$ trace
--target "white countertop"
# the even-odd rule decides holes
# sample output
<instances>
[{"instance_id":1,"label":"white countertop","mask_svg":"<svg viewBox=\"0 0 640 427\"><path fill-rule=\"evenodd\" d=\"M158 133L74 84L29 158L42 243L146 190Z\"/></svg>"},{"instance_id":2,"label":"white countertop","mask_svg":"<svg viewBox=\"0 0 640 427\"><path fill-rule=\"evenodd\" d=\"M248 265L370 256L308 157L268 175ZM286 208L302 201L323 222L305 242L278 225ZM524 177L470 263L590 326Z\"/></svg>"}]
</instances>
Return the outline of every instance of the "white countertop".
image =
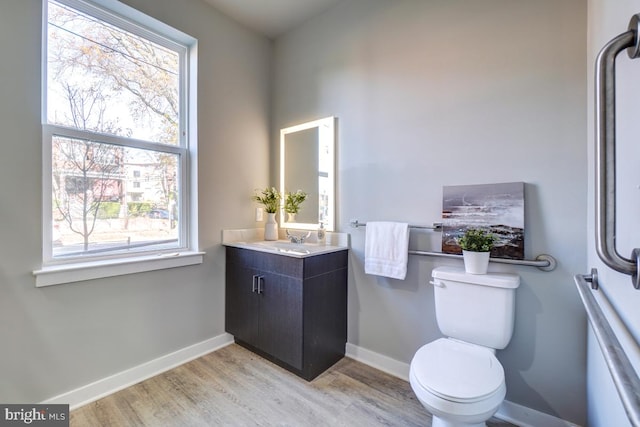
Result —
<instances>
[{"instance_id":1,"label":"white countertop","mask_svg":"<svg viewBox=\"0 0 640 427\"><path fill-rule=\"evenodd\" d=\"M349 249L349 235L345 233L326 232L326 237L324 242L318 242L316 238L316 233L312 232L310 236L306 239L305 243L293 243L283 238L284 231L281 232L281 239L274 241L265 241L263 237L264 233L264 229L242 229L238 230L223 230L223 235L222 244L225 246L235 247L263 252L275 253L291 257L302 258ZM290 230L291 234L306 234L306 232Z\"/></svg>"}]
</instances>

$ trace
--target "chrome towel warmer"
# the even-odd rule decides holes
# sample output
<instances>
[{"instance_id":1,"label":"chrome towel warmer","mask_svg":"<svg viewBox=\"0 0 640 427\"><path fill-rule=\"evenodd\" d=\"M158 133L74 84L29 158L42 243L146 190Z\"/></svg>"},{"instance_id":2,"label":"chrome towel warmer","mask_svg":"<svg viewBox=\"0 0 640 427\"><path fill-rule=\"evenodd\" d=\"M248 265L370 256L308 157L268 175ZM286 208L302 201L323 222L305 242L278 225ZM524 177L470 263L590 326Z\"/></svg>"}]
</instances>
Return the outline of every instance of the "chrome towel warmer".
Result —
<instances>
[{"instance_id":1,"label":"chrome towel warmer","mask_svg":"<svg viewBox=\"0 0 640 427\"><path fill-rule=\"evenodd\" d=\"M640 262L640 248L633 249L630 259L624 258L616 250L616 168L615 149L616 141L615 122L616 118L615 93L615 60L617 55L625 49L631 59L640 58L640 44L637 36L640 19L640 14L636 14L631 18L628 31L617 36L603 47L596 60L596 75L595 79L596 89L595 99L596 115L595 121L596 127L595 137L596 141L596 182L595 186L596 236L596 251L601 260L609 267L617 271L631 276L633 285L636 289L640 288L640 281L638 273Z\"/></svg>"}]
</instances>

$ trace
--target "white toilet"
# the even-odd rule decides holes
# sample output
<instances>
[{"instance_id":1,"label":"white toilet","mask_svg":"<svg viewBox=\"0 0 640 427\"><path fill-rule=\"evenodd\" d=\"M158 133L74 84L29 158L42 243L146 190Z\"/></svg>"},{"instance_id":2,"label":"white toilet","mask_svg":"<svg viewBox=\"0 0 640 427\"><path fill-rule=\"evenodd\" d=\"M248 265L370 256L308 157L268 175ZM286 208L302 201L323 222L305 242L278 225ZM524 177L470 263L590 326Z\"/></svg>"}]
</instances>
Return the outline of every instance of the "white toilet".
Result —
<instances>
[{"instance_id":1,"label":"white toilet","mask_svg":"<svg viewBox=\"0 0 640 427\"><path fill-rule=\"evenodd\" d=\"M500 273L478 275L465 273L464 269L438 267L432 271L434 289L436 317L439 328L447 338L440 338L421 347L413 357L410 367L410 384L418 399L433 416L432 427L475 427L486 426L485 421L495 414L505 397L506 389L503 368L495 356L495 350L505 348L509 342L513 332L515 301L515 292L520 282L519 275Z\"/></svg>"}]
</instances>

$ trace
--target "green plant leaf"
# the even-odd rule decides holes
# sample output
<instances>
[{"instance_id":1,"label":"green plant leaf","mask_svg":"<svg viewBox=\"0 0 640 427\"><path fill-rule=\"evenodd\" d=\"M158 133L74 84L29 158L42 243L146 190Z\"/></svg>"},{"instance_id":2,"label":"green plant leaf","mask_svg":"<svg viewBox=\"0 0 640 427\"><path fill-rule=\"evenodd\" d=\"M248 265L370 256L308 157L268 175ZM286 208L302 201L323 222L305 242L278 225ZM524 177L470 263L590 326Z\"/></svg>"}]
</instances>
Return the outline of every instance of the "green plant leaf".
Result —
<instances>
[{"instance_id":1,"label":"green plant leaf","mask_svg":"<svg viewBox=\"0 0 640 427\"><path fill-rule=\"evenodd\" d=\"M487 252L491 250L495 244L496 238L493 234L488 233L486 230L478 228L471 228L466 230L463 236L457 239L457 243L464 251Z\"/></svg>"}]
</instances>

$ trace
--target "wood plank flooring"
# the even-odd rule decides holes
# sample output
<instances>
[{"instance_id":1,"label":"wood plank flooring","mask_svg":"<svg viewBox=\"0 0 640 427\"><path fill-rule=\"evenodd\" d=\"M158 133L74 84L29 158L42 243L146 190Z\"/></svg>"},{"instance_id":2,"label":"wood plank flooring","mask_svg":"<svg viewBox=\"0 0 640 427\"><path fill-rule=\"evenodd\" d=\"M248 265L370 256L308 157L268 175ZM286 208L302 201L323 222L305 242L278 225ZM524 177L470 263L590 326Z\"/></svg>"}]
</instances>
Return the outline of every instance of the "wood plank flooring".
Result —
<instances>
[{"instance_id":1,"label":"wood plank flooring","mask_svg":"<svg viewBox=\"0 0 640 427\"><path fill-rule=\"evenodd\" d=\"M310 383L237 345L233 344L73 411L70 418L70 425L76 427L93 426L190 426L397 426L431 426L431 417L416 399L408 383L346 357ZM492 427L506 427L512 425L493 418L488 425Z\"/></svg>"}]
</instances>

